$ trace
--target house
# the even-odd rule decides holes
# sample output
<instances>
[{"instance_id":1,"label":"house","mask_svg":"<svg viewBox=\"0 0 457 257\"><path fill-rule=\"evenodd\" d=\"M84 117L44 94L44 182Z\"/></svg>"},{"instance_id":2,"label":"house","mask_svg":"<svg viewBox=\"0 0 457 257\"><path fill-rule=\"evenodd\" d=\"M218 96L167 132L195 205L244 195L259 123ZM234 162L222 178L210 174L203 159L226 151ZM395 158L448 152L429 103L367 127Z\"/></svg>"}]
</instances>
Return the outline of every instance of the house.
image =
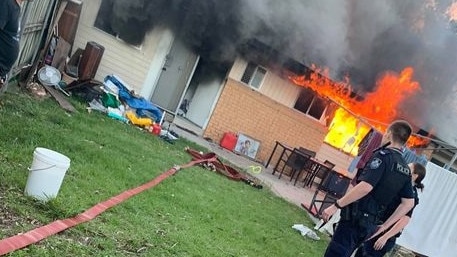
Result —
<instances>
[{"instance_id":1,"label":"house","mask_svg":"<svg viewBox=\"0 0 457 257\"><path fill-rule=\"evenodd\" d=\"M110 74L116 74L135 91L161 108L175 124L192 124L193 131L218 143L226 132L242 133L261 143L255 158L265 164L277 141L293 146L300 146L316 151L319 159L329 159L336 163L336 169L346 170L353 157L323 142L328 132L334 106L328 101L320 97L311 90L296 85L288 78L292 74L299 74L306 71L305 67L292 59L283 56L278 58L280 54L254 41L240 52L229 66L215 66L197 54L175 36L171 30L161 26L157 26L147 33L141 43L133 45L121 40L125 36L114 33L102 18L108 10L104 10L103 0L84 1L73 47L73 52L78 48L84 49L88 41L93 41L104 46L105 50L95 78L99 80Z\"/></svg>"},{"instance_id":2,"label":"house","mask_svg":"<svg viewBox=\"0 0 457 257\"><path fill-rule=\"evenodd\" d=\"M84 1L67 1L47 0L46 5L38 6L31 2L25 2L24 15L27 24L34 22L40 24L40 29L32 30L25 26L17 68L31 63L38 53L38 42L44 42L46 23L53 16L61 3L68 3L59 24L59 34L72 44L72 53L79 48L84 49L90 40L104 46L105 50L95 77L99 80L110 74L117 75L138 93L160 107L175 124L189 127L202 136L217 142L228 132L242 133L261 143L255 157L260 162L265 163L277 141L293 146L301 146L317 152L317 157L322 160L329 159L336 163L336 169L346 170L353 157L324 142L335 107L332 103L320 97L311 90L296 85L289 80L290 75L300 75L309 71L300 63L257 41L249 42L230 65L214 65L198 55L176 37L170 29L160 26L147 33L141 43L134 45L122 41L123 36L114 34L101 18L107 11L102 9L104 0ZM442 150L435 153L427 153L428 159L437 160L444 165L452 161L452 153L444 159L441 155Z\"/></svg>"},{"instance_id":3,"label":"house","mask_svg":"<svg viewBox=\"0 0 457 257\"><path fill-rule=\"evenodd\" d=\"M130 45L122 40L122 35L116 35L107 29L100 20L103 13L102 0L84 1L73 49L84 48L89 41L94 41L106 48L95 78L102 81L106 75L114 74L120 77L133 89L141 95L155 104L178 121L184 119L200 129L197 133L218 142L226 132L242 133L261 142L255 159L263 163L267 160L277 140L291 146L301 146L317 152L317 158L333 160L339 169L345 170L353 157L323 143L327 130L329 103L309 90L292 83L276 64L262 58L257 62L248 60L241 54L237 57L231 67L214 68L175 37L171 31L163 27L156 27L147 34L141 45ZM185 118L177 116L178 112L182 113L183 102L186 106ZM259 52L259 47L246 48ZM262 56L262 51L256 55Z\"/></svg>"}]
</instances>

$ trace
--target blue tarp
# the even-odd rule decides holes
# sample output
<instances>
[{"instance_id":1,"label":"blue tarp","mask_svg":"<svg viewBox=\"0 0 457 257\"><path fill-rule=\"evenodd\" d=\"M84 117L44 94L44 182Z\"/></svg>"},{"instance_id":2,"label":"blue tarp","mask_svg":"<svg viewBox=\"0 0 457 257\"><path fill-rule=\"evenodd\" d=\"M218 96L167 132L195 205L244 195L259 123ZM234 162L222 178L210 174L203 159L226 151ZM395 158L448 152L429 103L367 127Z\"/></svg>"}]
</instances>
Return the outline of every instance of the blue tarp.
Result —
<instances>
[{"instance_id":1,"label":"blue tarp","mask_svg":"<svg viewBox=\"0 0 457 257\"><path fill-rule=\"evenodd\" d=\"M142 97L134 96L128 88L124 84L119 78L114 75L107 75L104 80L105 82L109 81L116 86L119 90L118 96L120 100L124 102L129 106L134 109L136 109L136 114L140 117L148 117L152 119L156 122L160 122L162 115L162 111L157 107L149 101Z\"/></svg>"}]
</instances>

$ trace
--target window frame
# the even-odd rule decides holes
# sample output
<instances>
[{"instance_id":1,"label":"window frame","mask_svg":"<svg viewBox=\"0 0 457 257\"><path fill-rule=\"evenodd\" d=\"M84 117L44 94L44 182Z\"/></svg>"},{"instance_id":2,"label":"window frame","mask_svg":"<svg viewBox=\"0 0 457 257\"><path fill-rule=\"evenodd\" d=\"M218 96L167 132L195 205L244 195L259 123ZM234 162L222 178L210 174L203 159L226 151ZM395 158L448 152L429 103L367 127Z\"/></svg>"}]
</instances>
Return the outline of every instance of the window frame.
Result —
<instances>
[{"instance_id":1,"label":"window frame","mask_svg":"<svg viewBox=\"0 0 457 257\"><path fill-rule=\"evenodd\" d=\"M247 85L251 88L256 90L260 90L267 75L268 71L266 68L254 62L248 62L241 77L240 81L243 83ZM248 68L250 64L255 65L255 67L252 73L249 78L249 82L243 81L243 79L245 76ZM263 75L257 86L253 85L253 82L259 72L260 69L264 71Z\"/></svg>"},{"instance_id":2,"label":"window frame","mask_svg":"<svg viewBox=\"0 0 457 257\"><path fill-rule=\"evenodd\" d=\"M297 97L293 106L293 109L305 115L309 118L313 119L320 122L325 122L326 118L326 114L328 110L329 106L329 103L325 102L327 101L321 97L314 91L310 89L306 88L302 88L299 93ZM303 111L297 108L296 107L297 103L300 99L301 95L308 93L304 90L306 90L311 93L312 93L312 98L309 104L306 109L306 112ZM321 100L325 105L320 116L320 118L317 118L313 116L309 113L311 109L316 102L317 100Z\"/></svg>"},{"instance_id":3,"label":"window frame","mask_svg":"<svg viewBox=\"0 0 457 257\"><path fill-rule=\"evenodd\" d=\"M142 50L144 43L144 39L143 42L141 44L137 45L131 44L120 38L118 33L113 33L113 34L109 32L104 30L103 28L99 27L96 26L97 20L100 13L100 11L103 5L103 1L105 0L101 0L99 8L96 14L95 19L92 25L93 28L103 33L112 37L118 41L123 43L128 46L140 51Z\"/></svg>"}]
</instances>

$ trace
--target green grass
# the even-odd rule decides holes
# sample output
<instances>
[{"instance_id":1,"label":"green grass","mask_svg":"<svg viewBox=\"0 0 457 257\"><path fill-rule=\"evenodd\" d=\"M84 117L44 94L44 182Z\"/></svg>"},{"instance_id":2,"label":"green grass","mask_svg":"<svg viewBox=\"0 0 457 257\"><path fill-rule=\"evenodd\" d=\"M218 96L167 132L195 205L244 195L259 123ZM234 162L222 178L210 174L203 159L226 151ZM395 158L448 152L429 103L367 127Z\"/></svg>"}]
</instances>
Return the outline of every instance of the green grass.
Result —
<instances>
[{"instance_id":1,"label":"green grass","mask_svg":"<svg viewBox=\"0 0 457 257\"><path fill-rule=\"evenodd\" d=\"M6 238L58 219L69 218L119 193L147 182L176 164L184 164L190 161L190 156L183 150L187 146L198 149L202 148L181 138L173 145L135 127L118 122L98 113L87 113L85 105L72 100L79 113L68 114L52 99L38 101L24 94L5 94L0 97L0 192L1 210L0 237ZM110 209L93 220L82 224L50 237L38 243L12 253L7 256L282 256L322 256L328 239L324 234L319 242L303 237L290 227L295 223L312 224L303 210L276 196L266 188L259 190L242 183L238 183L199 167L192 167L183 170L154 187ZM68 170L57 198L44 204L23 195L35 147L45 147L63 153L71 159L71 166Z\"/></svg>"}]
</instances>

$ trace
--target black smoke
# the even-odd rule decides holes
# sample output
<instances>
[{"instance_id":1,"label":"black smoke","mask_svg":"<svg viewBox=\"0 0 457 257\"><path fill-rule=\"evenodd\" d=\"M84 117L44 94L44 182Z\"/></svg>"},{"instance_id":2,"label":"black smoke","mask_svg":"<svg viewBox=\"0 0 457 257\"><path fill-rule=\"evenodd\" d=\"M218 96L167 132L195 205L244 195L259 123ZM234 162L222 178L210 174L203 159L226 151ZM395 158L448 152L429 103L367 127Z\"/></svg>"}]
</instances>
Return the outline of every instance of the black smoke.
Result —
<instances>
[{"instance_id":1,"label":"black smoke","mask_svg":"<svg viewBox=\"0 0 457 257\"><path fill-rule=\"evenodd\" d=\"M222 1L209 0L103 0L101 10L104 10L103 15L99 15L105 23L109 23L112 31L125 41L134 45L140 45L145 38L147 33L157 26L165 26L173 30L176 36L182 40L192 49L204 57L215 62L222 62L233 61L236 51L237 46L241 44L242 38L240 32L243 25L243 21L239 19L240 9L242 5L241 0Z\"/></svg>"},{"instance_id":2,"label":"black smoke","mask_svg":"<svg viewBox=\"0 0 457 257\"><path fill-rule=\"evenodd\" d=\"M422 85L422 91L417 98L409 100L404 109L417 122L431 127L448 119L442 113L456 108L449 105L445 111L443 103L454 103L451 93L455 91L457 76L457 37L454 24L450 23L445 12L453 0L430 0L426 1L408 0L339 1L329 0L233 0L229 1L219 0L102 0L108 7L105 18L113 31L126 41L135 44L140 44L148 33L157 26L166 26L172 29L179 38L208 61L216 63L230 63L248 41L257 40L305 65L315 64L330 68L332 78L337 80L346 75L350 77L353 85L359 92L367 92L375 90L376 80L386 71L400 72L404 67L411 66L415 69L415 79Z\"/></svg>"}]
</instances>

